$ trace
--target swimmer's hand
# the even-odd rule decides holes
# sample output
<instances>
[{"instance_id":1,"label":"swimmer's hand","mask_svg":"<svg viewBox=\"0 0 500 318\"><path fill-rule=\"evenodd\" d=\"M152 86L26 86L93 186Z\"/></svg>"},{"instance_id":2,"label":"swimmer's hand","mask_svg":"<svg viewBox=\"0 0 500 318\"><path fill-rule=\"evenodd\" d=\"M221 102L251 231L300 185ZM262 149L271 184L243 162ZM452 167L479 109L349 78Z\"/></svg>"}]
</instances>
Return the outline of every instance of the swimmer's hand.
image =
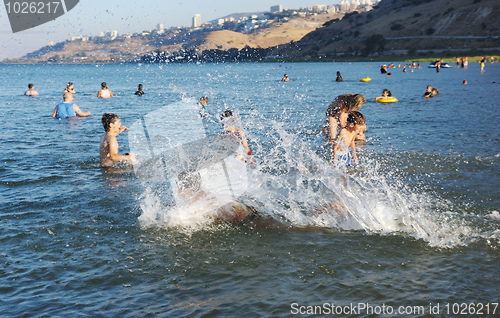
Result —
<instances>
[{"instance_id":1,"label":"swimmer's hand","mask_svg":"<svg viewBox=\"0 0 500 318\"><path fill-rule=\"evenodd\" d=\"M124 131L129 131L129 129L125 126L121 126L119 130L119 134L120 133Z\"/></svg>"}]
</instances>

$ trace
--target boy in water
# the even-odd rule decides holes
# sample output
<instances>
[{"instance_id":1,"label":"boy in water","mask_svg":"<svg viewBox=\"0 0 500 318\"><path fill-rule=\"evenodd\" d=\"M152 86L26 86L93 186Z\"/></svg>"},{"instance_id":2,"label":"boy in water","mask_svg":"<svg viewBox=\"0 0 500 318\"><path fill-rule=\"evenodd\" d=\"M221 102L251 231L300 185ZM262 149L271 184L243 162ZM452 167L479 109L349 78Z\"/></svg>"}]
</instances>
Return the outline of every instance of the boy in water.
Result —
<instances>
[{"instance_id":1,"label":"boy in water","mask_svg":"<svg viewBox=\"0 0 500 318\"><path fill-rule=\"evenodd\" d=\"M137 89L138 89L135 93L135 95L141 96L144 95L143 89L143 85L141 84L139 84Z\"/></svg>"},{"instance_id":2,"label":"boy in water","mask_svg":"<svg viewBox=\"0 0 500 318\"><path fill-rule=\"evenodd\" d=\"M428 99L432 97L433 96L432 93L433 87L430 85L429 84L426 88L426 91L423 96L424 97L428 98Z\"/></svg>"},{"instance_id":3,"label":"boy in water","mask_svg":"<svg viewBox=\"0 0 500 318\"><path fill-rule=\"evenodd\" d=\"M35 96L39 96L39 94L34 88L34 84L30 83L28 86L29 90L24 93L24 95L33 97Z\"/></svg>"},{"instance_id":4,"label":"boy in water","mask_svg":"<svg viewBox=\"0 0 500 318\"><path fill-rule=\"evenodd\" d=\"M334 165L338 167L348 167L357 163L357 157L355 143L355 139L357 135L363 134L366 127L365 122L365 118L359 111L354 111L348 114L347 121L347 126L340 131L339 137L337 142L334 148ZM352 155L349 151L350 147L352 150Z\"/></svg>"},{"instance_id":5,"label":"boy in water","mask_svg":"<svg viewBox=\"0 0 500 318\"><path fill-rule=\"evenodd\" d=\"M118 150L119 146L116 137L119 133L130 130L126 127L121 125L121 121L119 117L115 114L111 114L105 113L102 118L102 122L105 132L101 139L100 144L100 161L101 165L106 167L111 166L116 162L126 161L127 162L134 163L136 159L134 154L119 155Z\"/></svg>"}]
</instances>

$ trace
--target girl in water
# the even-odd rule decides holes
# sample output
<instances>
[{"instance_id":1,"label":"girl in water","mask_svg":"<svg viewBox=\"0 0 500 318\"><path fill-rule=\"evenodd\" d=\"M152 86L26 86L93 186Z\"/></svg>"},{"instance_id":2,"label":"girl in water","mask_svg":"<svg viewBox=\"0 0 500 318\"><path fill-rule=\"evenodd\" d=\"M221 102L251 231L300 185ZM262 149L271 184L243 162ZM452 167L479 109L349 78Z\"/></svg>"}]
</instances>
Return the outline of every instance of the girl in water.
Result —
<instances>
[{"instance_id":1,"label":"girl in water","mask_svg":"<svg viewBox=\"0 0 500 318\"><path fill-rule=\"evenodd\" d=\"M389 97L392 97L392 93L387 89L384 89L382 95L378 97L375 98L376 102L377 101L381 99L385 99Z\"/></svg>"},{"instance_id":2,"label":"girl in water","mask_svg":"<svg viewBox=\"0 0 500 318\"><path fill-rule=\"evenodd\" d=\"M337 139L338 133L340 129L346 127L348 114L353 111L359 110L364 104L365 100L364 96L360 94L346 94L337 96L333 102L328 106L326 113L326 121L325 132L328 136L329 142L334 143Z\"/></svg>"},{"instance_id":3,"label":"girl in water","mask_svg":"<svg viewBox=\"0 0 500 318\"><path fill-rule=\"evenodd\" d=\"M365 121L365 117L358 111L354 111L348 114L347 121L347 126L341 129L338 140L334 147L334 155L333 162L335 166L340 167L348 167L353 165L357 163L357 157L355 144L355 140L358 135L364 134L364 130L366 129ZM352 152L348 151L351 147Z\"/></svg>"},{"instance_id":4,"label":"girl in water","mask_svg":"<svg viewBox=\"0 0 500 318\"><path fill-rule=\"evenodd\" d=\"M66 90L65 88L64 93L72 93L72 94L76 93L74 89L74 84L71 82L70 81L67 85Z\"/></svg>"}]
</instances>

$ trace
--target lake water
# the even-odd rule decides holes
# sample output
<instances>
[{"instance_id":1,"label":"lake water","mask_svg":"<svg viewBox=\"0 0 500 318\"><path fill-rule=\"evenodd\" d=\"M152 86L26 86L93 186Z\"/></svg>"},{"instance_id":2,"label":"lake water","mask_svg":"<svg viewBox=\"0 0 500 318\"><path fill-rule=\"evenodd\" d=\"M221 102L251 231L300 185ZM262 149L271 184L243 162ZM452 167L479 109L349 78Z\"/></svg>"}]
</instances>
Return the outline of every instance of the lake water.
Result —
<instances>
[{"instance_id":1,"label":"lake water","mask_svg":"<svg viewBox=\"0 0 500 318\"><path fill-rule=\"evenodd\" d=\"M403 73L402 68L392 69L390 78L380 74L379 63L263 63L168 65L0 65L0 109L1 133L0 197L2 218L0 229L0 317L221 317L242 316L287 317L304 313L327 313L331 306L357 306L355 311L344 307L341 316L361 317L366 315L423 317L431 314L449 316L481 309L486 317L500 314L495 305L500 299L500 113L500 63L486 65L486 73L480 73L478 63L472 63L468 69L417 69ZM226 109L232 109L242 118L251 148L258 162L248 195L240 200L276 222L261 224L229 224L221 223L171 224L155 217L170 209L156 202L163 197L129 168L101 169L98 163L98 146L103 130L100 118L104 112L117 113L128 127L144 115L182 100L195 101L204 94L210 99L207 111L216 118ZM326 107L338 94L361 93L368 99L361 111L367 118L367 142L359 146L360 165L346 175L329 165L330 153L322 133ZM377 219L354 230L337 224L334 219L314 217L313 210L328 196L342 200L355 213L367 212ZM75 103L93 115L87 119L57 120L50 117L68 81L75 82ZM399 102L384 105L371 100L388 87ZM116 96L108 100L99 100L95 95L104 80ZM428 100L422 97L427 85L438 87L440 94ZM33 99L22 95L31 81L41 95ZM119 135L120 153L129 151L128 132ZM133 95L139 82L147 93L141 97ZM335 72L340 71L345 82L335 83ZM285 72L293 81L279 82ZM367 83L358 82L367 75L373 79Z\"/></svg>"}]
</instances>

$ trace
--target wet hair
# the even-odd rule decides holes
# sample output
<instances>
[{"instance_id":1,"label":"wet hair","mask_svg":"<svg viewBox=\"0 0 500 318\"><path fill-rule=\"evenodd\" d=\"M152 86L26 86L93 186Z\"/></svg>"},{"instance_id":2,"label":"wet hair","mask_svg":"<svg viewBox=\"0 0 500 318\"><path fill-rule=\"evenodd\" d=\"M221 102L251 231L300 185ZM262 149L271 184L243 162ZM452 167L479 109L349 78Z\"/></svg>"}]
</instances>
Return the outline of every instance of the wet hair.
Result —
<instances>
[{"instance_id":1,"label":"wet hair","mask_svg":"<svg viewBox=\"0 0 500 318\"><path fill-rule=\"evenodd\" d=\"M108 132L110 128L110 124L115 122L119 119L118 115L110 113L104 113L102 117L102 123L105 131Z\"/></svg>"},{"instance_id":2,"label":"wet hair","mask_svg":"<svg viewBox=\"0 0 500 318\"><path fill-rule=\"evenodd\" d=\"M392 94L388 89L384 89L383 92L383 93L387 92L388 94L388 96L392 96Z\"/></svg>"},{"instance_id":3,"label":"wet hair","mask_svg":"<svg viewBox=\"0 0 500 318\"><path fill-rule=\"evenodd\" d=\"M207 96L204 96L200 97L200 102L207 102L208 104L208 100L209 100Z\"/></svg>"},{"instance_id":4,"label":"wet hair","mask_svg":"<svg viewBox=\"0 0 500 318\"><path fill-rule=\"evenodd\" d=\"M363 95L359 94L354 94L349 97L348 106L348 112L350 112L358 110L364 105L365 101L365 99Z\"/></svg>"},{"instance_id":5,"label":"wet hair","mask_svg":"<svg viewBox=\"0 0 500 318\"><path fill-rule=\"evenodd\" d=\"M102 88L106 88L107 86L108 85L104 82L102 82L101 85Z\"/></svg>"},{"instance_id":6,"label":"wet hair","mask_svg":"<svg viewBox=\"0 0 500 318\"><path fill-rule=\"evenodd\" d=\"M201 190L201 178L200 173L194 170L187 170L180 173L177 178L178 178L178 182L177 184L180 190L186 190L190 189L191 190L195 193Z\"/></svg>"},{"instance_id":7,"label":"wet hair","mask_svg":"<svg viewBox=\"0 0 500 318\"><path fill-rule=\"evenodd\" d=\"M365 118L363 114L357 111L352 111L354 112L350 112L347 118L347 125L353 124L356 125L365 124Z\"/></svg>"},{"instance_id":8,"label":"wet hair","mask_svg":"<svg viewBox=\"0 0 500 318\"><path fill-rule=\"evenodd\" d=\"M71 82L68 82L67 87L68 89L69 87L75 85Z\"/></svg>"},{"instance_id":9,"label":"wet hair","mask_svg":"<svg viewBox=\"0 0 500 318\"><path fill-rule=\"evenodd\" d=\"M220 116L221 120L225 118L233 116L233 114L231 110L225 110L227 111L223 111L225 112Z\"/></svg>"},{"instance_id":10,"label":"wet hair","mask_svg":"<svg viewBox=\"0 0 500 318\"><path fill-rule=\"evenodd\" d=\"M29 90L30 89L34 87L34 84L30 83L28 85Z\"/></svg>"},{"instance_id":11,"label":"wet hair","mask_svg":"<svg viewBox=\"0 0 500 318\"><path fill-rule=\"evenodd\" d=\"M144 85L140 84L138 85L138 89L141 89L142 91L143 86Z\"/></svg>"}]
</instances>

